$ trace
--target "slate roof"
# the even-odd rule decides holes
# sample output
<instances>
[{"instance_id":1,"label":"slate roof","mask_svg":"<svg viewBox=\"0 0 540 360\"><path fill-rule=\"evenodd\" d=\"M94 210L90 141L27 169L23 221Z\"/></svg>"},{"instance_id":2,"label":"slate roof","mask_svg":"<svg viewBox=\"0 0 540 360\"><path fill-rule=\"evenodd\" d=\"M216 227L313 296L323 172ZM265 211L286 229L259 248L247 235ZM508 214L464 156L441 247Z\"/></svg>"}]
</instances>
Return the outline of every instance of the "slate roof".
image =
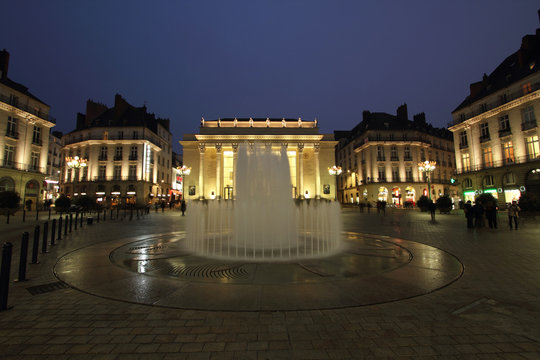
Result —
<instances>
[{"instance_id":1,"label":"slate roof","mask_svg":"<svg viewBox=\"0 0 540 360\"><path fill-rule=\"evenodd\" d=\"M0 77L0 82L8 87L13 89L47 106L50 106L44 102L31 93L29 92L27 87L10 79L8 78L10 77Z\"/></svg>"},{"instance_id":2,"label":"slate roof","mask_svg":"<svg viewBox=\"0 0 540 360\"><path fill-rule=\"evenodd\" d=\"M519 50L509 56L489 75L484 74L483 80L470 86L478 88L463 100L452 113L464 108L485 97L509 86L522 79L538 71L540 66L540 28L536 30L536 34L523 36L522 44Z\"/></svg>"}]
</instances>

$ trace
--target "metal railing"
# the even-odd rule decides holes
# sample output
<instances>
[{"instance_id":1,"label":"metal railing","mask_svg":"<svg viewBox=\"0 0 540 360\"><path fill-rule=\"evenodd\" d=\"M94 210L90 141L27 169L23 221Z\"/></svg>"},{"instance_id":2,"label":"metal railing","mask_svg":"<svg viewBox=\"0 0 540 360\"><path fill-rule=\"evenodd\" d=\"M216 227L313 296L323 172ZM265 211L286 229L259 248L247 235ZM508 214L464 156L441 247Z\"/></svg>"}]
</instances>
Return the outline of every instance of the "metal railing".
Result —
<instances>
[{"instance_id":1,"label":"metal railing","mask_svg":"<svg viewBox=\"0 0 540 360\"><path fill-rule=\"evenodd\" d=\"M67 183L78 182L92 182L113 181L141 181L145 180L136 176L95 176L89 179L85 178L81 178L80 180L75 179L71 180L68 180Z\"/></svg>"},{"instance_id":2,"label":"metal railing","mask_svg":"<svg viewBox=\"0 0 540 360\"><path fill-rule=\"evenodd\" d=\"M6 159L4 159L0 164L1 167L11 169L29 172L40 173L45 174L46 172L46 167L33 166L32 164L28 164L22 163L17 162Z\"/></svg>"},{"instance_id":3,"label":"metal railing","mask_svg":"<svg viewBox=\"0 0 540 360\"><path fill-rule=\"evenodd\" d=\"M121 137L113 136L109 134L107 138L108 139L104 139L102 134L89 134L91 135L86 134L85 136L76 136L74 135L65 139L65 145L68 145L85 141L90 140L102 140L106 141L117 140L146 140L161 148L162 147L159 140L153 136L146 134L143 136L127 136L125 135ZM163 142L167 142L164 139Z\"/></svg>"},{"instance_id":4,"label":"metal railing","mask_svg":"<svg viewBox=\"0 0 540 360\"><path fill-rule=\"evenodd\" d=\"M52 123L56 124L56 119L43 111L41 109L32 107L22 104L21 104L17 101L18 102L13 102L9 96L6 96L2 94L0 94L0 101L31 114L32 114L40 118L48 121Z\"/></svg>"},{"instance_id":5,"label":"metal railing","mask_svg":"<svg viewBox=\"0 0 540 360\"><path fill-rule=\"evenodd\" d=\"M477 171L505 166L508 166L517 164L521 164L531 162L536 162L540 161L540 155L537 154L535 158L529 155L524 156L516 157L512 160L513 159L508 159L493 161L490 163L484 164L480 164L472 165L465 169L464 168L456 170L456 174L463 174Z\"/></svg>"}]
</instances>

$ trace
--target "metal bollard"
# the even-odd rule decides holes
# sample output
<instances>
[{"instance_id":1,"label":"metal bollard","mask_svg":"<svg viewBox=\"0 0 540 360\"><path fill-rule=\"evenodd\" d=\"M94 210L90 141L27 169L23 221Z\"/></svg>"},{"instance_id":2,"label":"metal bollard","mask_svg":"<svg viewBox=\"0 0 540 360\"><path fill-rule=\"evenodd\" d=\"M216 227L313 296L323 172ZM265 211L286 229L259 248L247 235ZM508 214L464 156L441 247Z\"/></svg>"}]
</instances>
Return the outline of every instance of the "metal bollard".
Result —
<instances>
[{"instance_id":1,"label":"metal bollard","mask_svg":"<svg viewBox=\"0 0 540 360\"><path fill-rule=\"evenodd\" d=\"M9 224L10 214L9 210L8 209L7 216L7 224Z\"/></svg>"},{"instance_id":2,"label":"metal bollard","mask_svg":"<svg viewBox=\"0 0 540 360\"><path fill-rule=\"evenodd\" d=\"M3 244L2 251L2 260L0 274L0 312L8 309L7 303L8 297L9 285L10 271L11 265L12 249L13 245L9 242Z\"/></svg>"},{"instance_id":3,"label":"metal bollard","mask_svg":"<svg viewBox=\"0 0 540 360\"><path fill-rule=\"evenodd\" d=\"M81 213L80 222L80 226L82 230L83 227L83 214L85 213Z\"/></svg>"},{"instance_id":4,"label":"metal bollard","mask_svg":"<svg viewBox=\"0 0 540 360\"><path fill-rule=\"evenodd\" d=\"M55 244L55 239L56 223L56 219L53 219L51 229L51 244L49 245L54 246Z\"/></svg>"},{"instance_id":5,"label":"metal bollard","mask_svg":"<svg viewBox=\"0 0 540 360\"><path fill-rule=\"evenodd\" d=\"M130 216L129 220L132 221L133 217L133 208L131 208L130 215Z\"/></svg>"},{"instance_id":6,"label":"metal bollard","mask_svg":"<svg viewBox=\"0 0 540 360\"><path fill-rule=\"evenodd\" d=\"M17 281L25 281L26 279L26 267L28 251L29 233L25 231L22 235L21 243L20 258L19 266L18 277Z\"/></svg>"},{"instance_id":7,"label":"metal bollard","mask_svg":"<svg viewBox=\"0 0 540 360\"><path fill-rule=\"evenodd\" d=\"M64 236L67 236L68 232L68 225L69 219L67 214L65 217L64 232Z\"/></svg>"},{"instance_id":8,"label":"metal bollard","mask_svg":"<svg viewBox=\"0 0 540 360\"><path fill-rule=\"evenodd\" d=\"M116 217L118 220L119 218L119 209L117 206Z\"/></svg>"},{"instance_id":9,"label":"metal bollard","mask_svg":"<svg viewBox=\"0 0 540 360\"><path fill-rule=\"evenodd\" d=\"M100 211L98 211L97 214L97 223L101 222L100 221Z\"/></svg>"},{"instance_id":10,"label":"metal bollard","mask_svg":"<svg viewBox=\"0 0 540 360\"><path fill-rule=\"evenodd\" d=\"M48 234L48 230L49 224L47 220L43 225L43 229L42 248L42 253L46 253L47 251Z\"/></svg>"},{"instance_id":11,"label":"metal bollard","mask_svg":"<svg viewBox=\"0 0 540 360\"><path fill-rule=\"evenodd\" d=\"M106 211L107 210L103 209L103 220L105 223L106 219Z\"/></svg>"},{"instance_id":12,"label":"metal bollard","mask_svg":"<svg viewBox=\"0 0 540 360\"><path fill-rule=\"evenodd\" d=\"M36 221L40 220L39 219L39 210L36 206Z\"/></svg>"},{"instance_id":13,"label":"metal bollard","mask_svg":"<svg viewBox=\"0 0 540 360\"><path fill-rule=\"evenodd\" d=\"M62 220L63 220L61 215L59 216L58 227L58 240L61 240L62 238Z\"/></svg>"},{"instance_id":14,"label":"metal bollard","mask_svg":"<svg viewBox=\"0 0 540 360\"><path fill-rule=\"evenodd\" d=\"M77 230L78 224L78 217L79 213L77 212L75 216L75 230Z\"/></svg>"},{"instance_id":15,"label":"metal bollard","mask_svg":"<svg viewBox=\"0 0 540 360\"><path fill-rule=\"evenodd\" d=\"M113 220L113 210L111 207L110 214L110 219Z\"/></svg>"},{"instance_id":16,"label":"metal bollard","mask_svg":"<svg viewBox=\"0 0 540 360\"><path fill-rule=\"evenodd\" d=\"M69 231L70 233L72 232L73 216L71 212L69 215Z\"/></svg>"},{"instance_id":17,"label":"metal bollard","mask_svg":"<svg viewBox=\"0 0 540 360\"><path fill-rule=\"evenodd\" d=\"M24 208L23 211L22 222L25 222L26 212L26 211Z\"/></svg>"},{"instance_id":18,"label":"metal bollard","mask_svg":"<svg viewBox=\"0 0 540 360\"><path fill-rule=\"evenodd\" d=\"M48 220L52 219L51 218L51 209L49 206L48 211Z\"/></svg>"},{"instance_id":19,"label":"metal bollard","mask_svg":"<svg viewBox=\"0 0 540 360\"><path fill-rule=\"evenodd\" d=\"M38 225L36 225L34 229L34 236L32 252L32 258L31 263L33 264L37 264L38 262L38 258L39 240L40 226Z\"/></svg>"}]
</instances>

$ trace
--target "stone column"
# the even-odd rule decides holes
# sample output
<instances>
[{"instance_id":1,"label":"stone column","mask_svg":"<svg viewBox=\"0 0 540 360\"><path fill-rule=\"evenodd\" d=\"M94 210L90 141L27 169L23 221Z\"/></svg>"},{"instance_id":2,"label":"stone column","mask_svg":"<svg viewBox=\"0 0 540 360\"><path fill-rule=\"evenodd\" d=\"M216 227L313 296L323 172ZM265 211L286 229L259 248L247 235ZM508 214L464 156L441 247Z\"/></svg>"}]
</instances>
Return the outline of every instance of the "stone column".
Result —
<instances>
[{"instance_id":1,"label":"stone column","mask_svg":"<svg viewBox=\"0 0 540 360\"><path fill-rule=\"evenodd\" d=\"M200 200L204 199L204 166L205 144L201 143L199 143L199 151L200 155L199 166L199 198Z\"/></svg>"},{"instance_id":2,"label":"stone column","mask_svg":"<svg viewBox=\"0 0 540 360\"><path fill-rule=\"evenodd\" d=\"M222 144L217 144L215 145L216 151L216 199L221 199L222 194L222 190L221 179L222 179L221 172L221 168L222 148Z\"/></svg>"},{"instance_id":3,"label":"stone column","mask_svg":"<svg viewBox=\"0 0 540 360\"><path fill-rule=\"evenodd\" d=\"M236 199L237 187L237 181L236 177L237 171L238 151L238 143L234 143L232 144L233 150L233 199Z\"/></svg>"},{"instance_id":4,"label":"stone column","mask_svg":"<svg viewBox=\"0 0 540 360\"><path fill-rule=\"evenodd\" d=\"M320 143L315 143L314 146L315 167L315 196L316 200L321 198L321 193L320 174L319 161Z\"/></svg>"},{"instance_id":5,"label":"stone column","mask_svg":"<svg viewBox=\"0 0 540 360\"><path fill-rule=\"evenodd\" d=\"M303 199L304 197L303 175L303 154L304 144L300 142L297 146L297 152L298 150L297 156L298 160L297 164L298 170L297 168L298 179L297 181L300 198Z\"/></svg>"}]
</instances>

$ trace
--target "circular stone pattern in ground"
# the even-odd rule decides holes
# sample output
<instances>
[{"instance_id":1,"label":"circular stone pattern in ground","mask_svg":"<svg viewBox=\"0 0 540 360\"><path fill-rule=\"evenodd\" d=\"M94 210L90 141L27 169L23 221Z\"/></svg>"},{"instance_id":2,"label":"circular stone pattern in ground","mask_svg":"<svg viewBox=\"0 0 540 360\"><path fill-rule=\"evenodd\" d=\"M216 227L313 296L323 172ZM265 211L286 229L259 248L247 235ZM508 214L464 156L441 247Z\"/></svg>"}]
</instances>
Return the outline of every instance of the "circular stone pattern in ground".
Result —
<instances>
[{"instance_id":1,"label":"circular stone pattern in ground","mask_svg":"<svg viewBox=\"0 0 540 360\"><path fill-rule=\"evenodd\" d=\"M242 311L275 311L325 309L367 305L399 300L429 293L441 288L458 279L464 268L457 258L439 249L415 242L382 236L353 233L345 233L345 250L340 254L325 258L282 262L261 262L212 260L194 255L184 249L184 232L148 236L135 242L126 239L105 242L77 250L62 257L55 266L55 275L70 286L94 295L124 301L175 308L207 310Z\"/></svg>"}]
</instances>

